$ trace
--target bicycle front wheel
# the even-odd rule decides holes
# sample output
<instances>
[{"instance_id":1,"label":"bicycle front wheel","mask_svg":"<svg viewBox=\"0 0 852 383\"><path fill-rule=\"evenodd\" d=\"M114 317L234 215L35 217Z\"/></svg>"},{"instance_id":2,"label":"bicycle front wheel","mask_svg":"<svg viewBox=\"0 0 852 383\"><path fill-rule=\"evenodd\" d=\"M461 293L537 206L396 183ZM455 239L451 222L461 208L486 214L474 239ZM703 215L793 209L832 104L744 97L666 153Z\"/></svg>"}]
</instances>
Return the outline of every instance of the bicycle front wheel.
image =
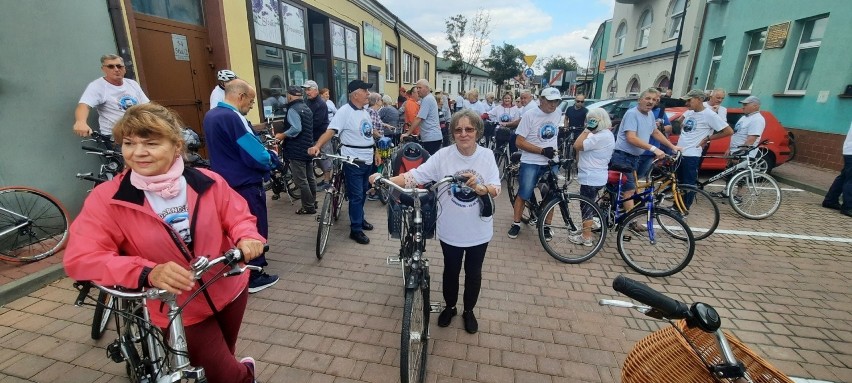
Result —
<instances>
[{"instance_id":1,"label":"bicycle front wheel","mask_svg":"<svg viewBox=\"0 0 852 383\"><path fill-rule=\"evenodd\" d=\"M332 214L333 197L331 193L326 193L324 199L321 212L318 216L318 226L316 246L316 257L321 260L327 248L328 238L333 219Z\"/></svg>"},{"instance_id":2,"label":"bicycle front wheel","mask_svg":"<svg viewBox=\"0 0 852 383\"><path fill-rule=\"evenodd\" d=\"M35 189L24 187L12 187L0 189L0 259L16 262L32 262L51 256L63 247L67 239L68 233L68 214L62 205L53 197L46 193Z\"/></svg>"},{"instance_id":3,"label":"bicycle front wheel","mask_svg":"<svg viewBox=\"0 0 852 383\"><path fill-rule=\"evenodd\" d=\"M646 207L632 210L619 224L617 235L617 248L624 261L636 271L644 275L654 277L662 277L672 275L686 267L693 257L695 246L695 242L692 232L682 218L666 209L656 209L650 212Z\"/></svg>"},{"instance_id":4,"label":"bicycle front wheel","mask_svg":"<svg viewBox=\"0 0 852 383\"><path fill-rule=\"evenodd\" d=\"M677 185L678 197L674 202L672 209L683 217L688 222L694 236L694 240L701 240L707 238L717 229L720 219L720 214L718 206L709 193L694 186L688 185ZM693 197L693 202L687 210L685 206L685 198L690 192ZM681 234L681 238L685 239L685 235ZM672 233L677 236L678 232Z\"/></svg>"},{"instance_id":5,"label":"bicycle front wheel","mask_svg":"<svg viewBox=\"0 0 852 383\"><path fill-rule=\"evenodd\" d=\"M91 338L97 340L101 338L107 328L115 306L116 299L110 294L103 291L99 291L96 303L91 329Z\"/></svg>"},{"instance_id":6,"label":"bicycle front wheel","mask_svg":"<svg viewBox=\"0 0 852 383\"><path fill-rule=\"evenodd\" d=\"M507 173L506 170L509 161L507 155L504 153L498 155L496 163L497 165L500 178L501 182L505 178Z\"/></svg>"},{"instance_id":7,"label":"bicycle front wheel","mask_svg":"<svg viewBox=\"0 0 852 383\"><path fill-rule=\"evenodd\" d=\"M756 220L764 219L773 215L779 209L782 199L781 190L774 178L767 174L763 173L744 171L734 176L729 183L728 197L731 206L737 213L746 218Z\"/></svg>"},{"instance_id":8,"label":"bicycle front wheel","mask_svg":"<svg viewBox=\"0 0 852 383\"><path fill-rule=\"evenodd\" d=\"M405 293L404 309L402 323L400 358L400 373L401 383L423 383L425 376L428 351L430 307L429 287L421 285L420 288L406 288Z\"/></svg>"},{"instance_id":9,"label":"bicycle front wheel","mask_svg":"<svg viewBox=\"0 0 852 383\"><path fill-rule=\"evenodd\" d=\"M601 224L605 221L599 207L591 200L580 195L568 193L565 200L553 199L544 207L542 216L545 221L539 228L539 238L545 250L554 258L562 262L575 264L583 262L593 257L603 247L607 228Z\"/></svg>"},{"instance_id":10,"label":"bicycle front wheel","mask_svg":"<svg viewBox=\"0 0 852 383\"><path fill-rule=\"evenodd\" d=\"M158 360L155 360L154 352L150 349L148 341L151 337L156 335L151 331L158 331L151 326L143 317L143 308L138 306L132 311L127 311L121 314L127 316L124 320L124 324L122 334L119 339L121 346L121 353L125 360L125 368L128 376L132 382L150 382L155 381L159 378L158 370L160 365Z\"/></svg>"},{"instance_id":11,"label":"bicycle front wheel","mask_svg":"<svg viewBox=\"0 0 852 383\"><path fill-rule=\"evenodd\" d=\"M346 191L345 183L341 180L339 183L339 190L335 190L331 192L332 198L332 217L334 222L338 221L341 213L343 202Z\"/></svg>"},{"instance_id":12,"label":"bicycle front wheel","mask_svg":"<svg viewBox=\"0 0 852 383\"><path fill-rule=\"evenodd\" d=\"M505 174L507 185L507 192L510 205L514 210L514 202L516 198L518 191L519 186L517 178L518 174L517 170L510 169L505 172Z\"/></svg>"}]
</instances>

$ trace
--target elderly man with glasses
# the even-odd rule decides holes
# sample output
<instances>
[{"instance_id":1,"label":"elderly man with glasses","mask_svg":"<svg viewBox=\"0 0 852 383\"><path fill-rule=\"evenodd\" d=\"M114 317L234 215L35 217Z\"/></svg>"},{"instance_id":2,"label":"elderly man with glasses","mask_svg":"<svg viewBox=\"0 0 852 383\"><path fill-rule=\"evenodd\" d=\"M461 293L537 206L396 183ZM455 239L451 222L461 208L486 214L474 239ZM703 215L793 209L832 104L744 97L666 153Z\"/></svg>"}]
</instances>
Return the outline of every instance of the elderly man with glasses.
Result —
<instances>
[{"instance_id":1,"label":"elderly man with glasses","mask_svg":"<svg viewBox=\"0 0 852 383\"><path fill-rule=\"evenodd\" d=\"M108 54L101 57L101 66L104 76L92 81L86 88L80 99L75 112L75 122L73 128L74 133L82 137L91 136L92 130L87 122L89 114L91 108L96 108L99 116L99 130L101 134L111 137L113 126L124 114L127 109L135 105L150 102L136 81L124 78L127 70L122 57L112 54Z\"/></svg>"}]
</instances>

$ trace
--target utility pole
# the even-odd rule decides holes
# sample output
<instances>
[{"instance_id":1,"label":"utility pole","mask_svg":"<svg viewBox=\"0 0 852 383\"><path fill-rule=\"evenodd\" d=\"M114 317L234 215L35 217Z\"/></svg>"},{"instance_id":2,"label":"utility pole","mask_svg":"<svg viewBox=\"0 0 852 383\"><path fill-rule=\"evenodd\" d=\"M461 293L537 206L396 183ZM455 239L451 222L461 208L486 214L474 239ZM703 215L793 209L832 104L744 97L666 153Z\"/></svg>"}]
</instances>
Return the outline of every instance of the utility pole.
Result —
<instances>
[{"instance_id":1,"label":"utility pole","mask_svg":"<svg viewBox=\"0 0 852 383\"><path fill-rule=\"evenodd\" d=\"M689 4L689 0L684 3L684 8L681 19L674 53L672 66L669 86L668 89L673 89L675 78L677 66L678 59L682 48L681 43L684 26L685 18L686 20L687 9Z\"/></svg>"}]
</instances>

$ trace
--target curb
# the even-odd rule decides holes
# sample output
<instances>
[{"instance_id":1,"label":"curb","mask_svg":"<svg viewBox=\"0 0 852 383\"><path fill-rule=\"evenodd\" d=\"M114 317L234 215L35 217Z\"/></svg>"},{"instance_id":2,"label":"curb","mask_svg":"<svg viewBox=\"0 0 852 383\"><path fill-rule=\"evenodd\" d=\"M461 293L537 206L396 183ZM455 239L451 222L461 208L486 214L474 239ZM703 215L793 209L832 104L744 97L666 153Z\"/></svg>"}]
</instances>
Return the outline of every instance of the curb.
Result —
<instances>
[{"instance_id":1,"label":"curb","mask_svg":"<svg viewBox=\"0 0 852 383\"><path fill-rule=\"evenodd\" d=\"M4 305L29 294L37 290L66 276L64 272L63 264L60 263L31 274L25 277L0 286L0 306Z\"/></svg>"},{"instance_id":2,"label":"curb","mask_svg":"<svg viewBox=\"0 0 852 383\"><path fill-rule=\"evenodd\" d=\"M808 184L798 181L794 180L790 178L774 174L770 175L778 181L786 184L792 186L814 193L820 196L824 196L828 193L825 189Z\"/></svg>"}]
</instances>

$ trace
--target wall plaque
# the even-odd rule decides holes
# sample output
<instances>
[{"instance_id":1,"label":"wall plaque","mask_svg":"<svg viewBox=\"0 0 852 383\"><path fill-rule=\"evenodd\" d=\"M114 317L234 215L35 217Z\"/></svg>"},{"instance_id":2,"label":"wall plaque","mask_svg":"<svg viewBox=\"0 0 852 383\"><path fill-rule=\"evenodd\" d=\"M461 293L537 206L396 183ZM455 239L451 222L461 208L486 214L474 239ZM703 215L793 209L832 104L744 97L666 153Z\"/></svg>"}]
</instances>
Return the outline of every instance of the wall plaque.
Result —
<instances>
[{"instance_id":1,"label":"wall plaque","mask_svg":"<svg viewBox=\"0 0 852 383\"><path fill-rule=\"evenodd\" d=\"M788 36L791 23L790 21L782 23L775 24L768 27L765 43L764 49L782 48L785 44Z\"/></svg>"}]
</instances>

